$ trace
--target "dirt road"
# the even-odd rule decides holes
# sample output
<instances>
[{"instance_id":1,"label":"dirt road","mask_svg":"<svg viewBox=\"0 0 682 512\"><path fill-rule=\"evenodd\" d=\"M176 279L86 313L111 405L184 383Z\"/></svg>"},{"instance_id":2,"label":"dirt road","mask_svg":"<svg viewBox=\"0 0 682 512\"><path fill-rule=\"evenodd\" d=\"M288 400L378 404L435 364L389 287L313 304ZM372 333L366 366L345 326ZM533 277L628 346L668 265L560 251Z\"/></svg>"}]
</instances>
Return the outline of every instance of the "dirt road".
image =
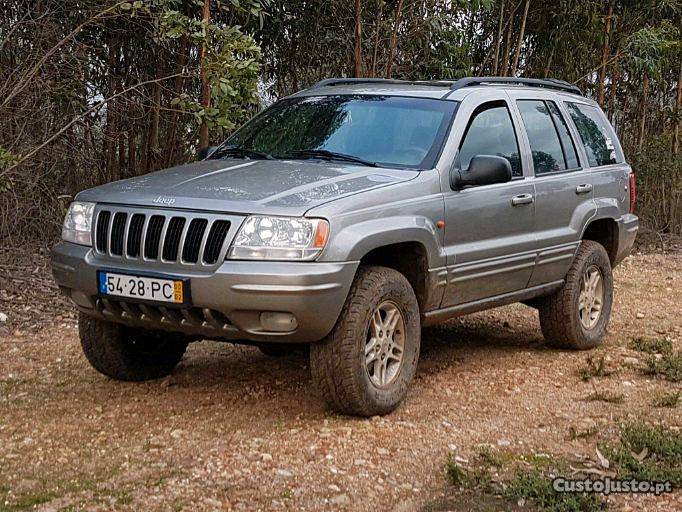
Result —
<instances>
[{"instance_id":1,"label":"dirt road","mask_svg":"<svg viewBox=\"0 0 682 512\"><path fill-rule=\"evenodd\" d=\"M65 312L39 329L12 325L12 316L0 326L0 509L79 510L420 510L448 492L442 465L449 451L466 460L481 443L516 453L544 453L570 458L595 456L596 441L616 437L620 421L637 418L681 428L681 408L653 408L650 398L657 393L681 388L679 384L644 376L637 370L643 354L628 348L632 337L668 338L679 350L682 340L682 256L648 254L631 257L617 270L614 314L606 343L590 355L604 355L613 375L584 382L577 375L588 354L551 350L543 344L534 309L516 305L466 317L423 332L422 353L417 377L403 406L385 418L357 419L329 414L314 394L305 357L271 360L253 348L206 342L194 344L174 374L163 381L135 384L110 381L90 368L81 353L74 320ZM680 491L668 496L616 497L617 508L643 510L682 510ZM624 395L621 404L584 400L595 388Z\"/></svg>"}]
</instances>

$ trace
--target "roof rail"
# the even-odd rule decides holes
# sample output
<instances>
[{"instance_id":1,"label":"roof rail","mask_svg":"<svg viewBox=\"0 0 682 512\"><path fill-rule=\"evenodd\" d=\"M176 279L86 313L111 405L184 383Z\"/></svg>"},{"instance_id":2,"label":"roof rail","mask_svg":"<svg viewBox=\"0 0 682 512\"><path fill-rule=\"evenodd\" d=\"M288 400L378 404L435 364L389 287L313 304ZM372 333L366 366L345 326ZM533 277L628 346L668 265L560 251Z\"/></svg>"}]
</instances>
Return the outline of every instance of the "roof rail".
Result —
<instances>
[{"instance_id":1,"label":"roof rail","mask_svg":"<svg viewBox=\"0 0 682 512\"><path fill-rule=\"evenodd\" d=\"M490 84L509 85L520 85L545 88L564 91L575 94L582 95L580 88L575 85L565 81L554 79L520 78L512 77L498 77L467 77L458 80L451 85L451 90L456 90L471 86Z\"/></svg>"},{"instance_id":2,"label":"roof rail","mask_svg":"<svg viewBox=\"0 0 682 512\"><path fill-rule=\"evenodd\" d=\"M411 81L395 79L377 78L330 78L319 81L309 89L314 89L327 86L362 84L383 84L406 85L418 85L440 87L451 87L455 82L451 80L423 80Z\"/></svg>"},{"instance_id":3,"label":"roof rail","mask_svg":"<svg viewBox=\"0 0 682 512\"><path fill-rule=\"evenodd\" d=\"M491 84L492 85L519 85L552 89L582 95L582 91L575 85L561 80L553 79L521 78L511 77L468 77L460 79L456 81L446 80L431 80L411 81L395 79L377 78L331 78L320 81L313 85L310 89L315 89L327 86L362 84L418 85L440 87L447 87L454 91L460 89L471 86Z\"/></svg>"}]
</instances>

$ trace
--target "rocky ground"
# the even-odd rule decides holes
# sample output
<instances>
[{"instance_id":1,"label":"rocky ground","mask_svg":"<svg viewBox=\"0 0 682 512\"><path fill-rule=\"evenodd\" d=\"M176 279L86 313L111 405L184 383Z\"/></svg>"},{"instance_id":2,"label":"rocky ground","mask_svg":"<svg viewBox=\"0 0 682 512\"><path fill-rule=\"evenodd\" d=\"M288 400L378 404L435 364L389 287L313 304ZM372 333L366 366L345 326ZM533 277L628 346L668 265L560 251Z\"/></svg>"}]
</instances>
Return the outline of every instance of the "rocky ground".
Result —
<instances>
[{"instance_id":1,"label":"rocky ground","mask_svg":"<svg viewBox=\"0 0 682 512\"><path fill-rule=\"evenodd\" d=\"M596 443L617 438L621 423L634 420L682 428L682 407L654 407L653 397L681 389L680 383L641 374L644 354L630 347L634 338L669 340L678 351L682 345L682 255L636 254L615 271L615 305L609 334L603 346L589 354L552 350L543 343L535 311L520 304L466 317L424 331L418 375L403 406L385 418L357 419L328 413L313 391L305 356L271 360L253 348L206 342L194 343L171 378L138 384L109 381L90 368L80 352L75 319L67 304L58 298L45 268L45 255L35 251L34 259L19 266L6 258L0 271L0 510L395 510L469 510L485 502L485 510L527 509L530 504L503 502L500 498L459 495L445 480L443 467L448 454L465 464L483 445L519 456L543 454L571 461L597 460ZM680 490L660 497L627 495L608 498L616 510L681 510ZM588 356L604 359L609 375L582 380L579 376ZM596 391L623 396L613 403L585 399Z\"/></svg>"}]
</instances>

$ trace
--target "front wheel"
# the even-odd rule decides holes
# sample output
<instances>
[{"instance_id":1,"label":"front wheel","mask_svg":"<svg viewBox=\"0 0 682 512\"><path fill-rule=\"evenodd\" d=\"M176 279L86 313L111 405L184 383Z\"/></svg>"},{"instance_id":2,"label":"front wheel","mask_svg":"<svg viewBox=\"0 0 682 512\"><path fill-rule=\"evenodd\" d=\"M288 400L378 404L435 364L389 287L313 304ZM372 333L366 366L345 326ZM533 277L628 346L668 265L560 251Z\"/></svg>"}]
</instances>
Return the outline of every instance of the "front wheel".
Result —
<instances>
[{"instance_id":1,"label":"front wheel","mask_svg":"<svg viewBox=\"0 0 682 512\"><path fill-rule=\"evenodd\" d=\"M394 410L406 396L408 386L415 374L419 355L420 341L420 324L418 303L411 285L402 274L392 269L376 266L364 266L359 269L336 325L325 339L310 346L310 363L313 380L325 401L332 409L344 413L362 416L382 415Z\"/></svg>"},{"instance_id":2,"label":"front wheel","mask_svg":"<svg viewBox=\"0 0 682 512\"><path fill-rule=\"evenodd\" d=\"M174 369L183 356L188 345L188 338L180 334L143 330L105 321L80 313L78 321L81 345L84 353L89 362L97 371L116 380L131 381L142 381L164 377Z\"/></svg>"},{"instance_id":3,"label":"front wheel","mask_svg":"<svg viewBox=\"0 0 682 512\"><path fill-rule=\"evenodd\" d=\"M539 317L542 331L547 343L555 347L582 350L594 348L602 342L610 317L613 299L613 277L609 258L603 246L597 242L587 240L582 241L567 275L564 286L554 294L539 301Z\"/></svg>"}]
</instances>

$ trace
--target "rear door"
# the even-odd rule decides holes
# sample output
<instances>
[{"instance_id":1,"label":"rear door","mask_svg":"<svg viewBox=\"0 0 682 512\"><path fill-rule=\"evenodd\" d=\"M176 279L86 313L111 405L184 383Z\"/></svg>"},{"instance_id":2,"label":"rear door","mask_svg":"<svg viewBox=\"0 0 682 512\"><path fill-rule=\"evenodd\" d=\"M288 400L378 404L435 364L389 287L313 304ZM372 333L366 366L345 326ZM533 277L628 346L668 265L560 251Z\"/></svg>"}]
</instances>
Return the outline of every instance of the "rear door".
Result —
<instances>
[{"instance_id":1,"label":"rear door","mask_svg":"<svg viewBox=\"0 0 682 512\"><path fill-rule=\"evenodd\" d=\"M578 134L578 141L583 147L586 157L586 165L590 167L590 171L594 187L594 198L597 209L598 216L617 218L622 214L629 212L629 176L631 169L627 163L617 137L611 125L602 111L596 104L576 100L564 102L564 106Z\"/></svg>"},{"instance_id":2,"label":"rear door","mask_svg":"<svg viewBox=\"0 0 682 512\"><path fill-rule=\"evenodd\" d=\"M536 216L535 229L537 244L537 263L527 286L531 287L564 279L579 243L583 227L596 210L593 198L594 186L592 174L582 161L584 159L562 105L556 95L540 92L523 92L509 93L522 121L531 151L536 203Z\"/></svg>"},{"instance_id":3,"label":"rear door","mask_svg":"<svg viewBox=\"0 0 682 512\"><path fill-rule=\"evenodd\" d=\"M535 257L534 221L535 217L534 190L528 175L524 175L525 155L519 150L523 146L518 136L519 127L510 109L509 98L503 90L489 91L484 101L480 96L463 101L458 112L458 118L468 119L463 133L453 133L453 137L459 137L454 165L463 170L467 170L471 158L479 154L503 156L511 162L514 177L511 182L451 190L448 183L443 183L446 221L444 241L448 261L447 284L442 307L457 305L524 289L532 273Z\"/></svg>"}]
</instances>

